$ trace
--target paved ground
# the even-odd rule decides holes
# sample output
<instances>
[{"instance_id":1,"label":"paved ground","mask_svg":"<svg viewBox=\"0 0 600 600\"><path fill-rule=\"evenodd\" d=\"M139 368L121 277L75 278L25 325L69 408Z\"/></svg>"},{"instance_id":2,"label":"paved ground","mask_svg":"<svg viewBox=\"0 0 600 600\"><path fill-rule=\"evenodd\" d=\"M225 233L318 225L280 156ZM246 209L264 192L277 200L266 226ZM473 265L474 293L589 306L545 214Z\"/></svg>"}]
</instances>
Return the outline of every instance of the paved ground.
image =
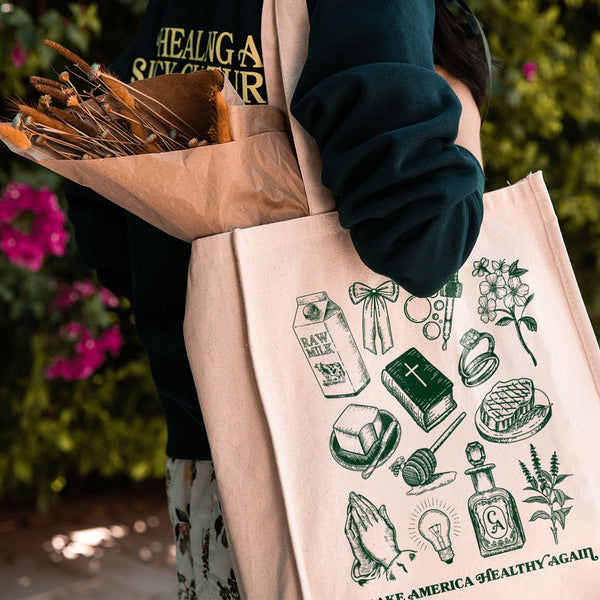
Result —
<instances>
[{"instance_id":1,"label":"paved ground","mask_svg":"<svg viewBox=\"0 0 600 600\"><path fill-rule=\"evenodd\" d=\"M21 509L0 509L0 600L176 600L175 552L162 484L127 492L109 492L76 498L53 508L47 516Z\"/></svg>"}]
</instances>

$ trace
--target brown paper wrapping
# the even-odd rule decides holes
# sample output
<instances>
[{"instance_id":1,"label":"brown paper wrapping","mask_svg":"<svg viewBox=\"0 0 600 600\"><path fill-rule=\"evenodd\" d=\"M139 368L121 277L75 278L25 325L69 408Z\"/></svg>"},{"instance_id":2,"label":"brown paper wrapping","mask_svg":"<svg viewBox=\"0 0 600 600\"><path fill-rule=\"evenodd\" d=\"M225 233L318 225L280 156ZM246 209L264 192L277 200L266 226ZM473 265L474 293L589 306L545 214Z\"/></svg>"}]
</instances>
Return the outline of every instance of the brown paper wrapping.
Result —
<instances>
[{"instance_id":1,"label":"brown paper wrapping","mask_svg":"<svg viewBox=\"0 0 600 600\"><path fill-rule=\"evenodd\" d=\"M300 217L308 215L308 207L296 159L281 111L271 106L245 106L227 81L222 93L228 107L231 142L177 151L78 161L48 159L33 147L23 151L7 143L11 150L77 183L90 188L106 198L169 234L186 241L231 230ZM144 81L143 92L152 96L152 82L166 76ZM193 80L185 75L179 75L178 84Z\"/></svg>"}]
</instances>

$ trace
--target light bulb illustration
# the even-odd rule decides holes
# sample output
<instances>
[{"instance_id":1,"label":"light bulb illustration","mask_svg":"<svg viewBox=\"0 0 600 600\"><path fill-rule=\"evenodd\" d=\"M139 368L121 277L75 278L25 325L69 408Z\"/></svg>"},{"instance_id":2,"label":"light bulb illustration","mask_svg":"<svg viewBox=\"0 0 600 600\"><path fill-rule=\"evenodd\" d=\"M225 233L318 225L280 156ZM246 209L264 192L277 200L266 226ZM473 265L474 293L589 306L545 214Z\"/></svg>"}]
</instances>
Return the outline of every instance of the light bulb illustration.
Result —
<instances>
[{"instance_id":1,"label":"light bulb illustration","mask_svg":"<svg viewBox=\"0 0 600 600\"><path fill-rule=\"evenodd\" d=\"M450 539L450 521L447 515L443 512L437 509L429 509L422 514L419 520L418 527L419 532L433 547L438 553L440 559L448 564L452 563L454 555Z\"/></svg>"}]
</instances>

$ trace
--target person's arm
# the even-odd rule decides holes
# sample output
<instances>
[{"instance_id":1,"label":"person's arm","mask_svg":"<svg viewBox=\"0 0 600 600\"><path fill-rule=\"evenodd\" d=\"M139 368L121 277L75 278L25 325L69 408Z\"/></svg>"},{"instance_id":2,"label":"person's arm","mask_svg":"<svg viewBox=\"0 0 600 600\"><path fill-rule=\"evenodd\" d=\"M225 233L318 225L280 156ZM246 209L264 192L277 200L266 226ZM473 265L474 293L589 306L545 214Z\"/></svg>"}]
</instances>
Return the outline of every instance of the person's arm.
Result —
<instances>
[{"instance_id":1,"label":"person's arm","mask_svg":"<svg viewBox=\"0 0 600 600\"><path fill-rule=\"evenodd\" d=\"M348 228L359 256L371 269L395 280L411 293L421 296L433 294L457 271L467 258L478 236L482 217L483 172L477 158L468 150L455 144L461 112L461 103L445 80L434 71L432 50L435 9L434 0L379 0L376 5L354 0L308 0L311 23L308 56L292 101L292 113L315 139L322 153L323 183L331 190L336 201L342 226Z\"/></svg>"}]
</instances>

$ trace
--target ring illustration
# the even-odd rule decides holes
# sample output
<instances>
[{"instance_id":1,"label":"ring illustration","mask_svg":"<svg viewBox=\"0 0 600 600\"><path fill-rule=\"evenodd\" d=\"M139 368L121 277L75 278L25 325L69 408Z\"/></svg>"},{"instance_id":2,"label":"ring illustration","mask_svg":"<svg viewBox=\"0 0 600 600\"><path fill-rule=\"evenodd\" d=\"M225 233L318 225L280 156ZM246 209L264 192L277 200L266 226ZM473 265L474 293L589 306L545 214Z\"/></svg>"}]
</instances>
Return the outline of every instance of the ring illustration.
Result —
<instances>
[{"instance_id":1,"label":"ring illustration","mask_svg":"<svg viewBox=\"0 0 600 600\"><path fill-rule=\"evenodd\" d=\"M401 435L401 429L397 420L392 414L387 411L379 409L379 413L381 421L381 432L377 440L374 441L366 454L355 452L343 447L339 440L335 430L332 433L330 439L330 451L332 456L337 463L346 469L358 471L365 471L374 463L373 467L376 468L386 462L397 448ZM385 433L390 428L390 435L386 436Z\"/></svg>"},{"instance_id":2,"label":"ring illustration","mask_svg":"<svg viewBox=\"0 0 600 600\"><path fill-rule=\"evenodd\" d=\"M463 347L458 366L458 371L464 385L468 387L474 387L483 383L489 379L495 372L499 365L499 357L494 353L495 345L495 341L492 335L485 333L480 333L474 329L470 329L460 338L460 343ZM488 346L487 351L480 354L467 363L467 357L470 353L482 340L487 340Z\"/></svg>"}]
</instances>

